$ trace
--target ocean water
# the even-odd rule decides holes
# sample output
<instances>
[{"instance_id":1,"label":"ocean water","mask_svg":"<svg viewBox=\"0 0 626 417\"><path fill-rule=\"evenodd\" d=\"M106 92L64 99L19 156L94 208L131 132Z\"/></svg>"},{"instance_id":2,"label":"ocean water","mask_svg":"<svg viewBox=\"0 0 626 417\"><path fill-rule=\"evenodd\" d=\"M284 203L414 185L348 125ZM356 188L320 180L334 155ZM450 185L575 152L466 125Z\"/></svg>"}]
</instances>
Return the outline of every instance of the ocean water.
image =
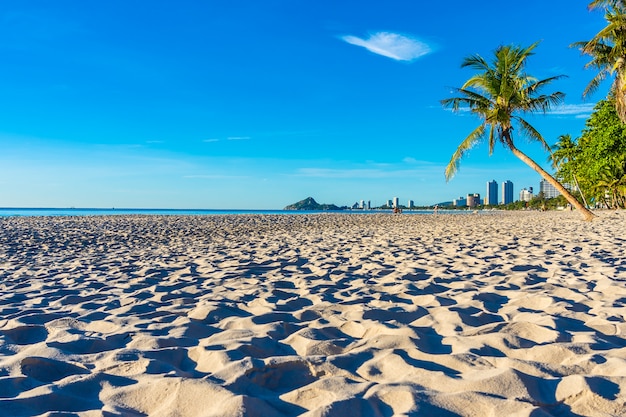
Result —
<instances>
[{"instance_id":1,"label":"ocean water","mask_svg":"<svg viewBox=\"0 0 626 417\"><path fill-rule=\"evenodd\" d=\"M266 215L295 215L310 214L331 213L363 215L370 214L391 213L391 210L353 210L331 211L303 211L281 210L232 210L192 209L143 209L89 208L0 208L0 217L17 216L31 217L36 216L98 216L121 215L167 215L175 216L190 215L199 216L222 215L247 215L251 214ZM405 210L402 214L433 214L433 210ZM467 211L449 211L452 213L467 213Z\"/></svg>"}]
</instances>

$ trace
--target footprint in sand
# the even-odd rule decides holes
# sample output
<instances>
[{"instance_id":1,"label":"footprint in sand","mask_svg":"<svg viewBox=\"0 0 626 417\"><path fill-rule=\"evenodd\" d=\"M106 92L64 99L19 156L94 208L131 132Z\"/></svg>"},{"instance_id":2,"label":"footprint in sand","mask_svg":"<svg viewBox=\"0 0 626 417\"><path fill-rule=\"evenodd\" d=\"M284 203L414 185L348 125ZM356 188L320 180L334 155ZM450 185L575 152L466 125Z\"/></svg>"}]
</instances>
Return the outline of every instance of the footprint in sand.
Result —
<instances>
[{"instance_id":1,"label":"footprint in sand","mask_svg":"<svg viewBox=\"0 0 626 417\"><path fill-rule=\"evenodd\" d=\"M11 329L0 330L0 334L3 334L11 342L18 345L27 345L45 341L48 335L48 332L44 326L36 325L27 325L23 326L19 326Z\"/></svg>"},{"instance_id":2,"label":"footprint in sand","mask_svg":"<svg viewBox=\"0 0 626 417\"><path fill-rule=\"evenodd\" d=\"M26 357L20 362L21 372L25 375L31 377L39 381L48 383L57 381L71 375L84 374L90 373L87 369L73 364L48 358L40 357Z\"/></svg>"}]
</instances>

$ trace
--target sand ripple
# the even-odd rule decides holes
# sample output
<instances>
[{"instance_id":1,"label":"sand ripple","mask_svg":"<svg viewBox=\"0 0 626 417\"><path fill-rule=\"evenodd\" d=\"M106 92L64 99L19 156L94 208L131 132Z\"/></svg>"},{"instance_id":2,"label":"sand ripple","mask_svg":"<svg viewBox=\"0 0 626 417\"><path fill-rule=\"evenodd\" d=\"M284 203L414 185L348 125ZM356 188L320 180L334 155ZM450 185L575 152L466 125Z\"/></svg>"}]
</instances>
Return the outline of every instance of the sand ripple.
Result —
<instances>
[{"instance_id":1,"label":"sand ripple","mask_svg":"<svg viewBox=\"0 0 626 417\"><path fill-rule=\"evenodd\" d=\"M169 217L150 216L15 218L0 220L0 415L15 416L59 415L156 416L510 416L626 416L626 213L606 211L593 223L582 223L574 213L495 213L475 215L324 215Z\"/></svg>"}]
</instances>

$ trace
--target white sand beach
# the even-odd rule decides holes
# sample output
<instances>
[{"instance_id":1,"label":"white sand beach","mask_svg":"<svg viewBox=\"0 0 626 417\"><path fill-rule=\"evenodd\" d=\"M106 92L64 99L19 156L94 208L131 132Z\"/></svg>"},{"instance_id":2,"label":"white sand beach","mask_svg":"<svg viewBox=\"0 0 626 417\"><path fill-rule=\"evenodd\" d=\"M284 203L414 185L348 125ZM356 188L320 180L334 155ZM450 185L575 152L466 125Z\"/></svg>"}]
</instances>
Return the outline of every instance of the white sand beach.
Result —
<instances>
[{"instance_id":1,"label":"white sand beach","mask_svg":"<svg viewBox=\"0 0 626 417\"><path fill-rule=\"evenodd\" d=\"M0 218L0 415L7 416L471 416L626 416L626 212L601 212L593 222L582 222L576 212L492 212L479 214L399 215L384 214L362 215L324 214L315 215L20 217Z\"/></svg>"}]
</instances>

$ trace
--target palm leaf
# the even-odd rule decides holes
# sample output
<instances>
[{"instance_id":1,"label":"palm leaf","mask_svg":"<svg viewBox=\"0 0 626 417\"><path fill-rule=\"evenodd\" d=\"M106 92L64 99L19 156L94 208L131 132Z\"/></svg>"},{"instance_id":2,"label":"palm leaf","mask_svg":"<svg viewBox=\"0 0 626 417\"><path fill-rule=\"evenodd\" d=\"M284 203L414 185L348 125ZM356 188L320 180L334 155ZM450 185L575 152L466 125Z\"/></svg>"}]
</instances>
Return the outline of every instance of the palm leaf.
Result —
<instances>
[{"instance_id":1,"label":"palm leaf","mask_svg":"<svg viewBox=\"0 0 626 417\"><path fill-rule=\"evenodd\" d=\"M480 125L469 134L458 147L452 156L445 170L445 177L448 182L455 174L458 170L459 165L462 158L465 153L474 146L479 139L485 134L485 125L484 123Z\"/></svg>"}]
</instances>

